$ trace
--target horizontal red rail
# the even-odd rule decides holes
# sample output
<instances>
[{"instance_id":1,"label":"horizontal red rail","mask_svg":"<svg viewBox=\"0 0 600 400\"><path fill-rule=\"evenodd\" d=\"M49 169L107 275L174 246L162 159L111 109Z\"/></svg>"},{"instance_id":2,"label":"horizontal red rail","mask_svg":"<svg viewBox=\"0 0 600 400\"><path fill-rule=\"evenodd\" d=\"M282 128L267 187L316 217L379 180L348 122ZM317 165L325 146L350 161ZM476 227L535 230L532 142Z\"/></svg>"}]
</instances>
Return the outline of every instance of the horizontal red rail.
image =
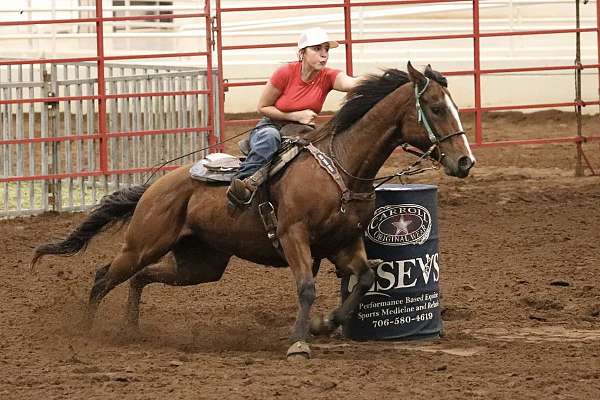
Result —
<instances>
[{"instance_id":1,"label":"horizontal red rail","mask_svg":"<svg viewBox=\"0 0 600 400\"><path fill-rule=\"evenodd\" d=\"M147 15L128 16L120 17L105 17L100 19L105 22L128 21L140 20L165 19L172 19L195 18L203 18L208 16L204 13L190 13L186 14L169 14Z\"/></svg>"},{"instance_id":2,"label":"horizontal red rail","mask_svg":"<svg viewBox=\"0 0 600 400\"><path fill-rule=\"evenodd\" d=\"M198 56L207 56L209 52L203 51L201 52L189 52L167 53L140 54L112 56L105 56L104 60L110 61L119 60L143 59L154 58L191 57ZM22 60L0 61L0 65L15 65L57 63L67 63L90 62L98 62L99 57L95 56L91 57L63 58L43 59Z\"/></svg>"},{"instance_id":3,"label":"horizontal red rail","mask_svg":"<svg viewBox=\"0 0 600 400\"><path fill-rule=\"evenodd\" d=\"M149 92L127 93L107 95L101 96L97 95L85 96L70 96L50 97L23 99L0 100L0 105L11 104L43 103L55 103L65 101L97 100L101 98L106 99L136 98L164 96L191 95L207 95L211 92L207 90L184 90L180 91L171 91Z\"/></svg>"},{"instance_id":4,"label":"horizontal red rail","mask_svg":"<svg viewBox=\"0 0 600 400\"><path fill-rule=\"evenodd\" d=\"M542 66L536 67L499 68L495 69L482 69L478 72L481 74L500 74L507 73L530 72L555 71L566 70L573 70L580 69L582 70L600 68L600 64L583 64L579 66L573 65ZM474 75L475 71L471 70L462 70L460 71L442 71L442 75L447 76Z\"/></svg>"},{"instance_id":5,"label":"horizontal red rail","mask_svg":"<svg viewBox=\"0 0 600 400\"><path fill-rule=\"evenodd\" d=\"M600 141L600 136L588 136L590 137L582 136L573 136L569 137L551 138L529 139L508 140L477 143L469 143L472 148L498 147L502 146L523 145L555 144L566 143L576 143L596 141Z\"/></svg>"},{"instance_id":6,"label":"horizontal red rail","mask_svg":"<svg viewBox=\"0 0 600 400\"><path fill-rule=\"evenodd\" d=\"M158 167L145 167L129 169L110 170L110 169L105 172L96 170L97 171L75 172L46 175L16 176L10 177L0 177L0 183L11 182L18 182L42 180L54 180L70 178L87 177L98 176L131 174L149 172L157 172L163 170L171 171L182 166L178 165L174 166L169 165L158 168Z\"/></svg>"},{"instance_id":7,"label":"horizontal red rail","mask_svg":"<svg viewBox=\"0 0 600 400\"><path fill-rule=\"evenodd\" d=\"M287 10L310 9L337 8L343 7L344 5L340 3L330 3L326 4L302 5L271 6L249 7L224 7L220 8L220 12L245 12L249 11L251 12L262 11L280 11Z\"/></svg>"},{"instance_id":8,"label":"horizontal red rail","mask_svg":"<svg viewBox=\"0 0 600 400\"><path fill-rule=\"evenodd\" d=\"M146 97L166 96L189 95L206 95L211 92L207 90L183 90L181 91L172 91L150 92L128 93L106 95L101 97L108 99L115 99L137 97L141 98Z\"/></svg>"},{"instance_id":9,"label":"horizontal red rail","mask_svg":"<svg viewBox=\"0 0 600 400\"><path fill-rule=\"evenodd\" d=\"M60 24L73 24L86 23L109 22L125 21L146 20L176 19L187 18L203 18L208 16L204 13L190 13L186 14L169 14L147 15L142 15L118 17L105 17L79 18L57 19L32 20L14 21L0 21L0 27L5 26L18 26L37 25Z\"/></svg>"},{"instance_id":10,"label":"horizontal red rail","mask_svg":"<svg viewBox=\"0 0 600 400\"><path fill-rule=\"evenodd\" d=\"M265 48L288 47L293 47L297 46L297 42L286 42L282 43L270 43L264 44L244 45L240 45L222 46L222 50L233 50L256 49ZM337 41L340 42L342 41Z\"/></svg>"},{"instance_id":11,"label":"horizontal red rail","mask_svg":"<svg viewBox=\"0 0 600 400\"><path fill-rule=\"evenodd\" d=\"M22 99L0 100L0 105L11 104L17 104L40 103L55 103L63 101L70 101L91 100L95 100L100 97L96 95L92 95L90 96L71 96L49 97Z\"/></svg>"},{"instance_id":12,"label":"horizontal red rail","mask_svg":"<svg viewBox=\"0 0 600 400\"><path fill-rule=\"evenodd\" d=\"M568 65L537 67L510 68L488 69L483 69L479 72L482 74L498 74L507 73L530 72L552 71L567 70L600 68L600 64L583 64L580 66ZM266 84L266 79L261 81L228 82L223 83L225 88L236 87L259 86ZM445 76L474 75L474 70L464 70L462 71L447 71L441 72Z\"/></svg>"},{"instance_id":13,"label":"horizontal red rail","mask_svg":"<svg viewBox=\"0 0 600 400\"><path fill-rule=\"evenodd\" d=\"M225 88L234 87L254 86L258 86L266 84L267 81L252 81L248 82L232 82L234 83L229 82L225 82L224 85Z\"/></svg>"},{"instance_id":14,"label":"horizontal red rail","mask_svg":"<svg viewBox=\"0 0 600 400\"><path fill-rule=\"evenodd\" d=\"M61 179L70 178L86 177L97 176L102 176L105 174L101 171L88 171L84 172L73 172L60 174L46 175L17 176L7 177L0 177L0 183L11 182L19 182L41 180Z\"/></svg>"},{"instance_id":15,"label":"horizontal red rail","mask_svg":"<svg viewBox=\"0 0 600 400\"><path fill-rule=\"evenodd\" d=\"M420 4L439 3L465 3L465 0L403 0L399 1L390 1L368 2L351 2L350 6L358 6L362 7L375 6L404 5Z\"/></svg>"},{"instance_id":16,"label":"horizontal red rail","mask_svg":"<svg viewBox=\"0 0 600 400\"><path fill-rule=\"evenodd\" d=\"M162 135L168 135L184 133L203 132L209 132L213 131L213 127L191 127L189 128L174 128L150 130L121 131L115 132L108 132L105 136L109 138L128 137L140 137ZM63 142L75 142L85 140L99 140L102 136L96 133L88 134L83 135L72 135L52 137L42 137L28 138L4 140L0 140L0 145L19 145L40 143Z\"/></svg>"},{"instance_id":17,"label":"horizontal red rail","mask_svg":"<svg viewBox=\"0 0 600 400\"><path fill-rule=\"evenodd\" d=\"M167 135L184 133L203 132L208 132L213 131L213 127L195 127L191 128L174 128L166 129L146 130L130 131L110 132L105 135L110 138L125 137L140 137L162 135Z\"/></svg>"},{"instance_id":18,"label":"horizontal red rail","mask_svg":"<svg viewBox=\"0 0 600 400\"><path fill-rule=\"evenodd\" d=\"M225 7L220 9L221 12L244 12L251 11L249 12L264 11L282 11L287 10L310 9L335 8L343 8L345 5L341 3L327 3L325 4L299 5L275 6L243 7ZM404 0L402 1L398 1L362 2L352 2L348 5L352 7L379 6L406 5L436 3L456 3L460 2L464 3L464 0Z\"/></svg>"},{"instance_id":19,"label":"horizontal red rail","mask_svg":"<svg viewBox=\"0 0 600 400\"><path fill-rule=\"evenodd\" d=\"M0 140L0 145L12 145L29 144L42 143L74 141L89 140L98 140L101 136L98 134L86 134L84 135L73 135L54 137L46 137L26 138L20 139Z\"/></svg>"},{"instance_id":20,"label":"horizontal red rail","mask_svg":"<svg viewBox=\"0 0 600 400\"><path fill-rule=\"evenodd\" d=\"M509 68L491 69L483 69L479 72L482 74L494 74L505 73L528 72L534 72L560 70L567 70L584 69L599 68L600 64L582 64L581 66L571 65L552 66L538 67Z\"/></svg>"},{"instance_id":21,"label":"horizontal red rail","mask_svg":"<svg viewBox=\"0 0 600 400\"><path fill-rule=\"evenodd\" d=\"M100 58L96 56L91 56L89 57L85 57L63 58L36 59L24 60L20 60L0 61L0 65L22 65L54 63L67 63L90 62L97 62Z\"/></svg>"},{"instance_id":22,"label":"horizontal red rail","mask_svg":"<svg viewBox=\"0 0 600 400\"><path fill-rule=\"evenodd\" d=\"M600 101L582 101L581 103L577 102L546 103L534 104L519 105L499 106L495 106L481 107L480 109L487 112L496 111L516 110L531 109L551 108L564 107L571 107L577 105L585 106L588 105L596 105L600 104Z\"/></svg>"},{"instance_id":23,"label":"horizontal red rail","mask_svg":"<svg viewBox=\"0 0 600 400\"><path fill-rule=\"evenodd\" d=\"M498 32L480 33L479 36L482 37L492 37L515 36L543 35L546 34L556 34L575 33L579 32L582 33L591 32L595 32L599 29L595 28L578 28L580 29L572 28L567 29L561 29L539 30L520 31L502 32Z\"/></svg>"},{"instance_id":24,"label":"horizontal red rail","mask_svg":"<svg viewBox=\"0 0 600 400\"><path fill-rule=\"evenodd\" d=\"M59 19L54 19L34 20L12 21L0 21L0 27L7 26L21 26L34 25L57 24L85 23L94 23L98 22L98 18L92 17L94 18L81 18Z\"/></svg>"},{"instance_id":25,"label":"horizontal red rail","mask_svg":"<svg viewBox=\"0 0 600 400\"><path fill-rule=\"evenodd\" d=\"M165 53L143 54L124 55L116 56L104 56L104 61L125 60L139 59L158 58L187 57L200 56L207 56L209 52L180 52L178 53Z\"/></svg>"},{"instance_id":26,"label":"horizontal red rail","mask_svg":"<svg viewBox=\"0 0 600 400\"><path fill-rule=\"evenodd\" d=\"M466 34L459 34L437 35L420 36L400 37L395 37L372 39L352 39L352 44L380 43L413 41L432 40L460 39L471 39L475 36L470 33Z\"/></svg>"}]
</instances>

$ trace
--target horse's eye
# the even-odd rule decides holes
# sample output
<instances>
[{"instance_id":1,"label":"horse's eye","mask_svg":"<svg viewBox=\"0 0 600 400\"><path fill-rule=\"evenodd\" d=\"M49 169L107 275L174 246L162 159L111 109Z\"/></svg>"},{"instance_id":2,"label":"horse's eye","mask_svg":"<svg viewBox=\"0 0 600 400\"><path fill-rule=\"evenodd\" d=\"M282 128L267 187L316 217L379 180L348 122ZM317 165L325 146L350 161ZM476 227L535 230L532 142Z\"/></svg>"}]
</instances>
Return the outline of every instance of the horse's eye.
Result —
<instances>
[{"instance_id":1,"label":"horse's eye","mask_svg":"<svg viewBox=\"0 0 600 400\"><path fill-rule=\"evenodd\" d=\"M440 106L432 106L431 109L432 113L438 116L443 114L445 109L444 107Z\"/></svg>"}]
</instances>

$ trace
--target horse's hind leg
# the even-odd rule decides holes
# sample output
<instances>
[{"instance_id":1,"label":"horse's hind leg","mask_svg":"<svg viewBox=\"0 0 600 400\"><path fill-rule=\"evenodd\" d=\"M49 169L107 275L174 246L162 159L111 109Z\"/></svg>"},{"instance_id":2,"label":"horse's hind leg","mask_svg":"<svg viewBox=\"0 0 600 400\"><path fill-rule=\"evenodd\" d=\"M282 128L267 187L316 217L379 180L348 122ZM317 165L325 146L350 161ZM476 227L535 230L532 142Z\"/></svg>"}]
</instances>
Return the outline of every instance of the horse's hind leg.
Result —
<instances>
[{"instance_id":1,"label":"horse's hind leg","mask_svg":"<svg viewBox=\"0 0 600 400\"><path fill-rule=\"evenodd\" d=\"M137 249L129 247L126 244L124 247L109 265L105 265L97 270L94 283L90 293L88 307L88 324L94 319L98 306L102 300L110 291L121 283L128 279L145 266L156 261L168 251L168 248L162 248L152 249L147 252L143 252Z\"/></svg>"},{"instance_id":2,"label":"horse's hind leg","mask_svg":"<svg viewBox=\"0 0 600 400\"><path fill-rule=\"evenodd\" d=\"M90 292L88 307L88 324L94 319L99 303L112 289L132 276L146 266L156 262L170 250L177 239L181 226L176 223L168 224L164 217L154 223L154 228L148 228L147 223L132 221L127 231L124 245L109 265L98 269L93 286Z\"/></svg>"},{"instance_id":3,"label":"horse's hind leg","mask_svg":"<svg viewBox=\"0 0 600 400\"><path fill-rule=\"evenodd\" d=\"M221 278L229 262L230 255L220 252L205 245L192 237L187 237L180 240L173 248L173 252L166 257L163 263L148 266L136 274L130 281L130 287L127 308L127 322L133 328L137 328L139 320L139 306L143 290L146 285L157 282L173 286L184 286L216 281Z\"/></svg>"}]
</instances>

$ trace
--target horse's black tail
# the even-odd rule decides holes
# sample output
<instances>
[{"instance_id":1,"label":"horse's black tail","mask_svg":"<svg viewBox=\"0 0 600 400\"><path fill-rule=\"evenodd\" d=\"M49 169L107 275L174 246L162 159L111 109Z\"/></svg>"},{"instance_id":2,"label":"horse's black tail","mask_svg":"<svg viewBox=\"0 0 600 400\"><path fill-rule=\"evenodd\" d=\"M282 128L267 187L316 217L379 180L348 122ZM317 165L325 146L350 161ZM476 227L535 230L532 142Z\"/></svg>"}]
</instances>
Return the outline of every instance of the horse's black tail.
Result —
<instances>
[{"instance_id":1,"label":"horse's black tail","mask_svg":"<svg viewBox=\"0 0 600 400\"><path fill-rule=\"evenodd\" d=\"M124 222L130 218L144 192L148 189L149 185L141 185L123 189L108 195L104 196L99 204L93 208L91 212L83 222L66 238L59 242L41 245L36 248L30 265L32 269L40 258L48 254L64 256L71 256L85 249L92 237L120 221Z\"/></svg>"}]
</instances>

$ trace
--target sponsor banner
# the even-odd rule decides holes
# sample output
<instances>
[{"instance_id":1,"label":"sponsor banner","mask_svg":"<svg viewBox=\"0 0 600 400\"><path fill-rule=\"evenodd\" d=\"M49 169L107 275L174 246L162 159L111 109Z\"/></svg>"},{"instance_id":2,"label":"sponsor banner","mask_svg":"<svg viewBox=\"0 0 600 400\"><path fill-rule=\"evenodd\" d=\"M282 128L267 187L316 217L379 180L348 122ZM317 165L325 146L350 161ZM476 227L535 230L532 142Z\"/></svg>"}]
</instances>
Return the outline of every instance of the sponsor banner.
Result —
<instances>
[{"instance_id":1,"label":"sponsor banner","mask_svg":"<svg viewBox=\"0 0 600 400\"><path fill-rule=\"evenodd\" d=\"M429 185L384 185L376 190L376 210L365 232L364 238L368 259L383 259L382 263L374 267L375 282L362 299L355 314L344 326L344 334L354 340L409 339L429 337L438 337L441 330L441 321L439 297L440 259L438 251L437 206L437 187ZM342 299L349 295L356 283L356 276L350 276L342 279Z\"/></svg>"}]
</instances>

